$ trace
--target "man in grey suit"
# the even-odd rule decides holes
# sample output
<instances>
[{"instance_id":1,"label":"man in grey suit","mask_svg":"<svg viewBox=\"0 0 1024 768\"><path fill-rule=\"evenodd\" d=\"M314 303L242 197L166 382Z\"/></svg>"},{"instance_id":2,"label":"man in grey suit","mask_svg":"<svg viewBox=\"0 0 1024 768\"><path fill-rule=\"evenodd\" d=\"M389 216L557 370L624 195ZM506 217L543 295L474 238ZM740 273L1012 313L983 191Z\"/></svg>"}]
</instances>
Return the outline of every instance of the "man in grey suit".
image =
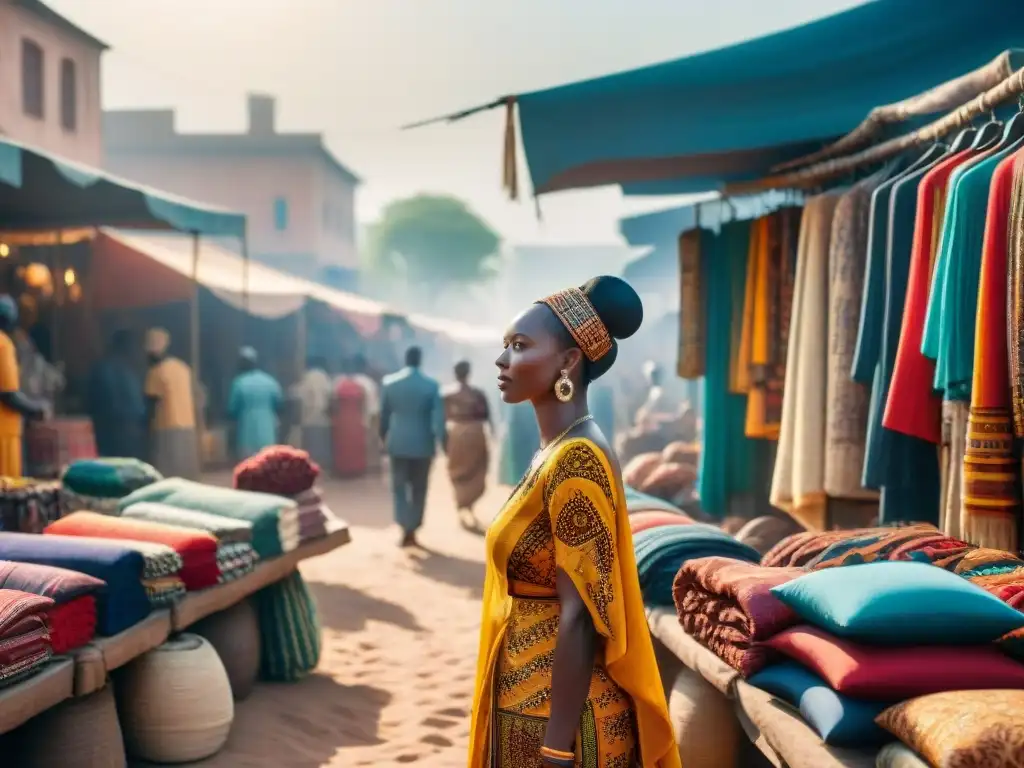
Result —
<instances>
[{"instance_id":1,"label":"man in grey suit","mask_svg":"<svg viewBox=\"0 0 1024 768\"><path fill-rule=\"evenodd\" d=\"M381 394L380 434L390 459L390 467L395 519L402 531L401 547L416 546L415 533L422 524L430 470L437 444L446 449L446 436L444 410L438 382L421 373L422 352L419 347L410 347L405 354L405 368L383 379Z\"/></svg>"}]
</instances>

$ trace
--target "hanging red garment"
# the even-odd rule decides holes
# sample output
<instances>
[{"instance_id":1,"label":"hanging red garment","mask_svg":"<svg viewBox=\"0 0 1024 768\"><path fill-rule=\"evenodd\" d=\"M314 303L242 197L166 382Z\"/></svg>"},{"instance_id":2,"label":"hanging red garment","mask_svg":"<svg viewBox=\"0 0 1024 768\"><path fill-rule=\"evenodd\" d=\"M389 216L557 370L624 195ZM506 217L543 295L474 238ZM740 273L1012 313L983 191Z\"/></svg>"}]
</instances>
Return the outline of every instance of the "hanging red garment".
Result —
<instances>
[{"instance_id":1,"label":"hanging red garment","mask_svg":"<svg viewBox=\"0 0 1024 768\"><path fill-rule=\"evenodd\" d=\"M954 170L977 153L966 150L941 161L924 176L918 188L917 208L905 307L894 369L883 418L883 427L938 444L941 440L942 395L933 389L935 362L920 353L935 258L941 237L941 224L944 216L948 181Z\"/></svg>"},{"instance_id":2,"label":"hanging red garment","mask_svg":"<svg viewBox=\"0 0 1024 768\"><path fill-rule=\"evenodd\" d=\"M1014 175L1021 172L1024 154L1018 151L1003 159L995 170L990 187L982 254L975 336L974 368L966 450L963 463L963 534L972 543L984 547L1016 549L1018 538L1017 524L1020 505L1020 465L1014 457L1014 433L1008 349L1008 287L1009 251L1008 232Z\"/></svg>"}]
</instances>

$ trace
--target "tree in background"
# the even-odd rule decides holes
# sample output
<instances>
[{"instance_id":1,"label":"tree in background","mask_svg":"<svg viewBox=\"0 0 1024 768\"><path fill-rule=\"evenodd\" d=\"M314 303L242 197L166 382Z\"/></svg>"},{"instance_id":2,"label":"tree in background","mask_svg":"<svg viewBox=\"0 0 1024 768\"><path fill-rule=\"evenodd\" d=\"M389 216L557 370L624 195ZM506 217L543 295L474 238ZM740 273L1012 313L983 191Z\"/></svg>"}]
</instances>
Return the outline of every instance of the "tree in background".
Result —
<instances>
[{"instance_id":1,"label":"tree in background","mask_svg":"<svg viewBox=\"0 0 1024 768\"><path fill-rule=\"evenodd\" d=\"M384 210L379 221L369 228L365 253L367 266L375 282L385 281L392 284L398 280L412 290L410 298L421 296L428 307L450 289L484 282L495 274L499 253L500 238L496 232L461 200L449 196L422 194L390 203Z\"/></svg>"}]
</instances>

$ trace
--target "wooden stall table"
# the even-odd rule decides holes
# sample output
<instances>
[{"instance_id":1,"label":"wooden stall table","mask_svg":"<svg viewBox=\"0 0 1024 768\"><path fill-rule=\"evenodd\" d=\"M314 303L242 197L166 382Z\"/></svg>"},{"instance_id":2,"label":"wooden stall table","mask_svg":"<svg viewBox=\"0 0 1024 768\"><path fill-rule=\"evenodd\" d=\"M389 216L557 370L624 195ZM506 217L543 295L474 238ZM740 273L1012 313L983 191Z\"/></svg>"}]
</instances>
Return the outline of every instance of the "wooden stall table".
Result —
<instances>
[{"instance_id":1,"label":"wooden stall table","mask_svg":"<svg viewBox=\"0 0 1024 768\"><path fill-rule=\"evenodd\" d=\"M70 655L74 663L74 696L85 696L102 689L106 684L109 672L119 668L145 653L163 644L171 634L172 623L170 610L162 609L152 613L147 618L116 635L96 638L86 645L73 651Z\"/></svg>"},{"instance_id":2,"label":"wooden stall table","mask_svg":"<svg viewBox=\"0 0 1024 768\"><path fill-rule=\"evenodd\" d=\"M684 665L695 671L733 702L740 723L749 739L776 768L874 768L876 752L834 748L825 745L820 738L792 707L768 693L746 683L738 672L684 631L673 608L650 608L647 612L649 625L656 647L660 644Z\"/></svg>"},{"instance_id":3,"label":"wooden stall table","mask_svg":"<svg viewBox=\"0 0 1024 768\"><path fill-rule=\"evenodd\" d=\"M172 606L172 627L174 631L182 631L203 618L231 607L258 591L287 577L301 561L324 554L348 543L351 539L348 524L336 519L329 522L325 536L305 542L295 549L276 558L260 561L252 572L230 582L203 590L189 593Z\"/></svg>"},{"instance_id":4,"label":"wooden stall table","mask_svg":"<svg viewBox=\"0 0 1024 768\"><path fill-rule=\"evenodd\" d=\"M6 733L18 727L34 717L72 697L74 686L75 669L73 660L62 657L58 657L33 676L0 691L0 733Z\"/></svg>"}]
</instances>

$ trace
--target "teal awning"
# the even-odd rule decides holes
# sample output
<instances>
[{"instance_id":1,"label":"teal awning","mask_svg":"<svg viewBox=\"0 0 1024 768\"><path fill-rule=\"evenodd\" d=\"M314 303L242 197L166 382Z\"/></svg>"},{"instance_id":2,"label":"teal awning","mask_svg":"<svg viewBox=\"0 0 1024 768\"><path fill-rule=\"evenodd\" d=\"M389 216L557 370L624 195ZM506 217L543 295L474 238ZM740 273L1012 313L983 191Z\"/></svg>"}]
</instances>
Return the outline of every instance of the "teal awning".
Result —
<instances>
[{"instance_id":1,"label":"teal awning","mask_svg":"<svg viewBox=\"0 0 1024 768\"><path fill-rule=\"evenodd\" d=\"M719 188L725 183L755 178L774 166L816 150L859 125L875 107L908 98L988 64L1003 51L1020 46L1024 38L1024 2L1012 0L875 0L805 25L724 48L642 68L529 93L492 103L491 107L514 101L517 105L526 159L536 193L620 183L627 194L678 194ZM472 112L468 110L448 119L458 119Z\"/></svg>"},{"instance_id":2,"label":"teal awning","mask_svg":"<svg viewBox=\"0 0 1024 768\"><path fill-rule=\"evenodd\" d=\"M246 224L245 215L201 204L115 177L102 171L67 160L5 138L0 138L0 232L41 231L106 226L132 228L169 229L212 236L244 237Z\"/></svg>"}]
</instances>

